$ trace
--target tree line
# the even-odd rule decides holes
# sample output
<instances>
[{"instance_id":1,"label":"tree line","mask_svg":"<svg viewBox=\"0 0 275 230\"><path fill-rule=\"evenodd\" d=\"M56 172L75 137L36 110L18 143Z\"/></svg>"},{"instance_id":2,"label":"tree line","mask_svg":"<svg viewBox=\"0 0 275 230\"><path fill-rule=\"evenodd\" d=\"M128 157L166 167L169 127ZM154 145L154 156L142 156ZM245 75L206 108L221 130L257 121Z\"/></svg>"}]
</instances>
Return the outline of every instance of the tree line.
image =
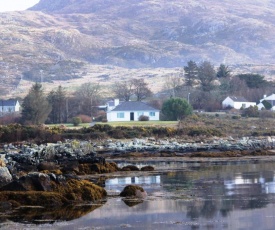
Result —
<instances>
[{"instance_id":1,"label":"tree line","mask_svg":"<svg viewBox=\"0 0 275 230\"><path fill-rule=\"evenodd\" d=\"M263 75L251 73L234 74L232 69L228 66L224 64L220 64L218 68L215 68L213 64L207 60L200 63L190 60L183 68L181 72L176 75L168 77L165 83L164 89L173 97L188 98L194 109L209 111L215 111L221 109L221 104L222 100L231 95L244 97L249 101L258 102L266 94L274 93L274 82L268 82Z\"/></svg>"},{"instance_id":2,"label":"tree line","mask_svg":"<svg viewBox=\"0 0 275 230\"><path fill-rule=\"evenodd\" d=\"M36 124L51 123L55 124L62 123L67 123L77 116L82 116L88 123L93 116L97 116L99 112L98 107L102 100L102 87L98 84L93 84L89 82L82 84L78 89L69 96L66 94L66 90L60 85L56 90L52 90L47 96L45 93L41 83L36 83L32 86L27 95L23 100L21 115L21 123L26 124ZM134 100L141 101L151 96L152 92L149 88L148 84L142 79L133 79L126 81L116 82L112 87L116 98L119 98L125 101Z\"/></svg>"},{"instance_id":3,"label":"tree line","mask_svg":"<svg viewBox=\"0 0 275 230\"><path fill-rule=\"evenodd\" d=\"M190 60L177 75L167 77L165 81L164 91L166 93L164 97L159 96L154 98L149 86L144 79L139 79L135 78L127 80L115 82L112 87L112 97L120 99L124 101L134 100L141 101L145 100L154 107L160 109L163 107L163 114L166 118L179 119L190 113L192 109L196 109L210 111L221 109L221 101L229 95L242 96L251 101L257 101L262 98L264 94L268 94L273 92L273 84L265 80L263 75L250 73L234 75L232 70L223 63L216 70L212 62L204 61L200 63ZM70 95L68 96L65 89L61 86L47 94L45 94L41 83L36 83L32 86L27 95L23 100L21 115L21 123L26 124L35 124L52 123L54 124L71 122L72 118L81 115L86 117L86 119L91 119L91 117L100 115L104 116L104 112L98 112L98 105L102 104L102 86L88 82L83 84ZM189 111L175 114L169 113L171 102L173 107L179 107L182 102L177 100L171 100L167 103L168 98L183 98L185 101L182 106Z\"/></svg>"}]
</instances>

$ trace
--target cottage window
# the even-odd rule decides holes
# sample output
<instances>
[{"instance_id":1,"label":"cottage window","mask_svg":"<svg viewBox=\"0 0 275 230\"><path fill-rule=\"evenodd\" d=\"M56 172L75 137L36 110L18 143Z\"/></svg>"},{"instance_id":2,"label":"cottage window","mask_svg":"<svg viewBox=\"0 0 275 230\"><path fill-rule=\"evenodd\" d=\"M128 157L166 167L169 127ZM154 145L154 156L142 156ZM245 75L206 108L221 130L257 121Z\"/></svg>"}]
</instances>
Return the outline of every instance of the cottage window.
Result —
<instances>
[{"instance_id":1,"label":"cottage window","mask_svg":"<svg viewBox=\"0 0 275 230\"><path fill-rule=\"evenodd\" d=\"M138 117L141 117L139 116L144 115L144 112L138 112Z\"/></svg>"},{"instance_id":2,"label":"cottage window","mask_svg":"<svg viewBox=\"0 0 275 230\"><path fill-rule=\"evenodd\" d=\"M118 113L117 114L117 118L124 118L124 113L122 112Z\"/></svg>"},{"instance_id":3,"label":"cottage window","mask_svg":"<svg viewBox=\"0 0 275 230\"><path fill-rule=\"evenodd\" d=\"M151 112L150 111L149 116L154 117L155 116L155 112Z\"/></svg>"}]
</instances>

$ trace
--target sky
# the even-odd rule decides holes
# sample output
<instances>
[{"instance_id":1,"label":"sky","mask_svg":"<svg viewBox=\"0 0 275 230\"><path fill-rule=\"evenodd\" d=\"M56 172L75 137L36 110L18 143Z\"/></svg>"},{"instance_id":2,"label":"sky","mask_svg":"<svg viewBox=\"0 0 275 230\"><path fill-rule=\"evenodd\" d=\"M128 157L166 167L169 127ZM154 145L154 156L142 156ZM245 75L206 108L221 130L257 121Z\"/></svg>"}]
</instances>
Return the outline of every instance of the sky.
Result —
<instances>
[{"instance_id":1,"label":"sky","mask_svg":"<svg viewBox=\"0 0 275 230\"><path fill-rule=\"evenodd\" d=\"M28 8L33 6L34 5L40 1L38 0L0 0L0 12L13 11L24 10Z\"/></svg>"}]
</instances>

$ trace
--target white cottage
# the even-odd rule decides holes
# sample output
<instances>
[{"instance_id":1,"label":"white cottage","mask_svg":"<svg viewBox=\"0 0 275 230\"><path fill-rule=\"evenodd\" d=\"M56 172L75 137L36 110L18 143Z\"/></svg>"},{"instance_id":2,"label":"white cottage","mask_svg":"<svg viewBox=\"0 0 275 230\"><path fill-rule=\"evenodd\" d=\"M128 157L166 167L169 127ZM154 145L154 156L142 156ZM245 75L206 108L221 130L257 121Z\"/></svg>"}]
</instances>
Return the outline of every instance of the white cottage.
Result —
<instances>
[{"instance_id":1,"label":"white cottage","mask_svg":"<svg viewBox=\"0 0 275 230\"><path fill-rule=\"evenodd\" d=\"M259 104L257 104L258 109L260 110L265 109L275 111L275 94L273 94L269 96L264 95L264 98L260 100Z\"/></svg>"},{"instance_id":2,"label":"white cottage","mask_svg":"<svg viewBox=\"0 0 275 230\"><path fill-rule=\"evenodd\" d=\"M0 113L10 113L19 112L20 110L20 105L18 101L19 100L12 99L8 99L10 100L0 100Z\"/></svg>"},{"instance_id":3,"label":"white cottage","mask_svg":"<svg viewBox=\"0 0 275 230\"><path fill-rule=\"evenodd\" d=\"M127 102L123 102L115 107L115 108L109 111L107 111L107 119L109 122L116 121L138 121L138 120L141 115L148 116L150 121L151 120L158 121L159 119L159 113L160 111L150 106L145 103L138 101L125 101Z\"/></svg>"},{"instance_id":4,"label":"white cottage","mask_svg":"<svg viewBox=\"0 0 275 230\"><path fill-rule=\"evenodd\" d=\"M246 108L250 107L251 106L255 106L256 104L256 102L248 102L244 97L228 96L222 103L222 107L225 108L229 107L237 109Z\"/></svg>"}]
</instances>

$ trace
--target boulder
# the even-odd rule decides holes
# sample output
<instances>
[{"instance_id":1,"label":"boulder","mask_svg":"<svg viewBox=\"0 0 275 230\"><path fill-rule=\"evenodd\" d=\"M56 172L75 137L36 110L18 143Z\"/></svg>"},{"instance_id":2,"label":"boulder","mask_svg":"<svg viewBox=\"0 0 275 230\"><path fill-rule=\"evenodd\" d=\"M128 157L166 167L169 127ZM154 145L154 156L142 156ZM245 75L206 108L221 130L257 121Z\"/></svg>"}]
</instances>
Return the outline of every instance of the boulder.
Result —
<instances>
[{"instance_id":1,"label":"boulder","mask_svg":"<svg viewBox=\"0 0 275 230\"><path fill-rule=\"evenodd\" d=\"M57 163L51 162L41 162L37 167L38 171L48 170L49 171L54 170L58 170L60 168L59 165L55 164Z\"/></svg>"},{"instance_id":2,"label":"boulder","mask_svg":"<svg viewBox=\"0 0 275 230\"><path fill-rule=\"evenodd\" d=\"M49 175L43 173L33 172L35 173L30 173L25 176L20 177L18 180L15 180L8 184L0 188L1 191L52 191L51 183L51 179Z\"/></svg>"},{"instance_id":3,"label":"boulder","mask_svg":"<svg viewBox=\"0 0 275 230\"><path fill-rule=\"evenodd\" d=\"M120 194L121 197L133 197L143 199L147 197L147 193L142 187L135 185L130 185L126 186Z\"/></svg>"},{"instance_id":4,"label":"boulder","mask_svg":"<svg viewBox=\"0 0 275 230\"><path fill-rule=\"evenodd\" d=\"M155 170L153 166L145 166L141 168L141 171L154 171Z\"/></svg>"},{"instance_id":5,"label":"boulder","mask_svg":"<svg viewBox=\"0 0 275 230\"><path fill-rule=\"evenodd\" d=\"M9 171L7 167L0 167L0 187L1 187L7 184L12 181L12 176Z\"/></svg>"},{"instance_id":6,"label":"boulder","mask_svg":"<svg viewBox=\"0 0 275 230\"><path fill-rule=\"evenodd\" d=\"M128 166L124 166L121 170L122 171L139 171L139 168L137 166L133 165L126 165Z\"/></svg>"}]
</instances>

